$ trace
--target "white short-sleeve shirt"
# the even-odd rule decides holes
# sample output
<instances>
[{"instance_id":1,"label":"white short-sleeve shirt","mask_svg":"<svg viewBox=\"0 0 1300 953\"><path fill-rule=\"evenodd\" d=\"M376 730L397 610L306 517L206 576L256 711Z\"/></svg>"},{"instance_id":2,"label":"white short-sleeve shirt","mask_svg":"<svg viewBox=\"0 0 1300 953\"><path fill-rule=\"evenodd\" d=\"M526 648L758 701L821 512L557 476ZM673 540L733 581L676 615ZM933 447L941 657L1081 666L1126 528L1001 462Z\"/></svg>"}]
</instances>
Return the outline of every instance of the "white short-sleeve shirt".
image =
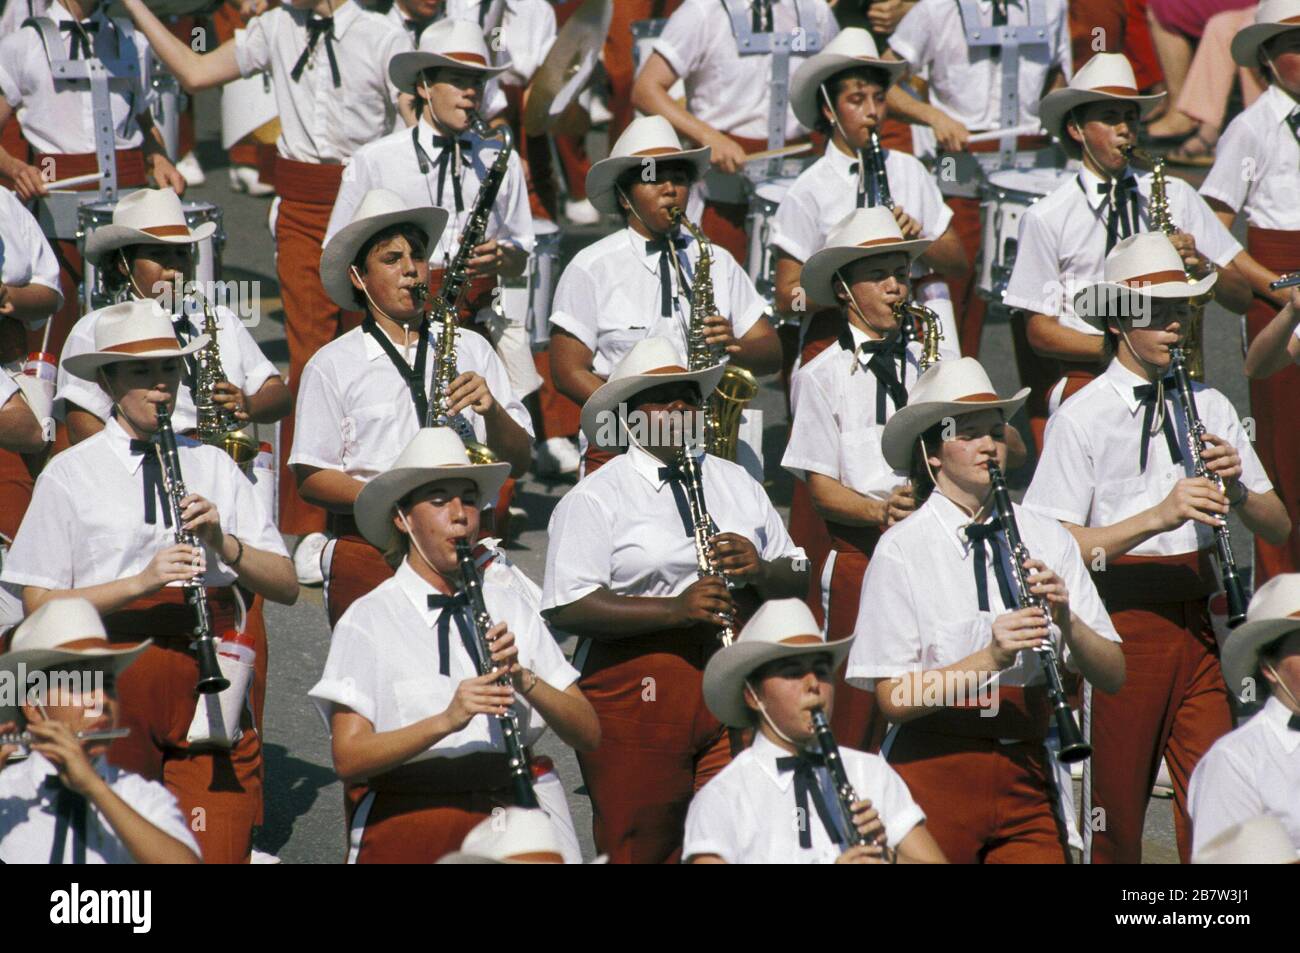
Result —
<instances>
[{"instance_id":1,"label":"white short-sleeve shirt","mask_svg":"<svg viewBox=\"0 0 1300 953\"><path fill-rule=\"evenodd\" d=\"M329 719L335 705L346 706L371 722L376 732L393 731L444 711L451 702L459 682L479 675L477 665L466 649L455 620L449 621L447 644L449 654L444 675L438 635L439 619L447 609L428 608L427 597L438 592L404 561L394 576L352 604L334 628L322 677L309 692L329 731ZM520 663L557 690L564 691L579 678L538 614L510 589L488 580L483 585L484 603L493 622L506 622L516 641ZM465 728L446 737L411 760L505 751L497 718L476 715ZM525 744L534 744L547 729L543 717L518 694L515 701ZM463 622L472 634L473 624L468 610L462 610Z\"/></svg>"},{"instance_id":2,"label":"white short-sleeve shirt","mask_svg":"<svg viewBox=\"0 0 1300 953\"><path fill-rule=\"evenodd\" d=\"M1188 449L1186 424L1176 389L1166 387L1166 412L1170 414L1182 461L1176 463L1162 432L1149 437L1146 471L1139 468L1145 409L1133 389L1148 383L1114 359L1104 373L1071 397L1049 419L1042 453L1024 500L1026 507L1058 520L1080 526L1101 527L1113 525L1162 502L1180 479L1194 475ZM1193 396L1207 432L1222 437L1239 452L1243 470L1241 481L1253 494L1267 492L1273 488L1232 404L1218 390L1193 383ZM1136 556L1168 556L1192 553L1214 546L1213 529L1190 520L1176 529L1153 536L1128 552Z\"/></svg>"},{"instance_id":3,"label":"white short-sleeve shirt","mask_svg":"<svg viewBox=\"0 0 1300 953\"><path fill-rule=\"evenodd\" d=\"M1006 306L1058 317L1062 325L1086 334L1098 335L1102 332L1076 316L1073 305L1074 295L1085 286L1103 280L1109 206L1108 195L1099 190L1105 181L1087 169L1080 169L1078 175L1063 182L1056 190L1031 206L1021 218L1016 258L1003 302ZM1179 229L1194 236L1199 251L1220 267L1226 267L1243 249L1196 191L1180 177L1167 177L1167 194L1171 217ZM1131 170L1136 180L1141 231L1152 231L1150 215L1151 173Z\"/></svg>"},{"instance_id":4,"label":"white short-sleeve shirt","mask_svg":"<svg viewBox=\"0 0 1300 953\"><path fill-rule=\"evenodd\" d=\"M291 74L307 45L309 12L282 5L255 16L235 34L235 55L242 77L265 71L271 75L282 128L276 149L287 159L309 163L334 164L347 162L359 148L394 130L397 92L388 79L387 65L393 54L411 49L408 35L381 14L367 11L351 0L346 0L333 14L334 49L341 83L335 88L323 36L319 39L298 81Z\"/></svg>"},{"instance_id":5,"label":"white short-sleeve shirt","mask_svg":"<svg viewBox=\"0 0 1300 953\"><path fill-rule=\"evenodd\" d=\"M626 227L584 248L568 263L557 284L550 321L582 342L593 354L592 372L604 379L638 342L649 337L663 337L673 342L685 367L691 304L676 268L670 268L671 316L662 316L660 267L661 251L647 251L648 240ZM726 250L715 244L711 247L712 260L711 277L717 312L731 320L736 339L743 338L764 315L767 304L759 295L747 273ZM700 250L693 238L686 236L687 245L676 252L687 286L694 286Z\"/></svg>"},{"instance_id":6,"label":"white short-sleeve shirt","mask_svg":"<svg viewBox=\"0 0 1300 953\"><path fill-rule=\"evenodd\" d=\"M1269 815L1281 820L1288 833L1292 845L1300 855L1300 731L1287 726L1294 714L1275 697L1271 697L1260 711L1248 721L1218 740L1197 764L1189 783L1188 800L1193 827L1193 854L1226 829L1256 816Z\"/></svg>"},{"instance_id":7,"label":"white short-sleeve shirt","mask_svg":"<svg viewBox=\"0 0 1300 953\"><path fill-rule=\"evenodd\" d=\"M50 862L57 822L55 807L58 791L44 786L47 779L57 777L57 768L42 755L34 753L23 761L6 765L0 773L0 861L9 864L46 864ZM161 783L150 781L110 764L102 757L94 761L95 772L107 783L111 790L148 823L181 843L199 857L201 852L176 799ZM87 801L86 864L129 864L135 862L126 846L94 803ZM74 835L70 828L64 844L62 863L73 863Z\"/></svg>"},{"instance_id":8,"label":"white short-sleeve shirt","mask_svg":"<svg viewBox=\"0 0 1300 953\"><path fill-rule=\"evenodd\" d=\"M5 188L0 188L0 259L3 263L0 269L0 281L14 288L35 284L49 288L58 294L58 307L62 307L63 299L59 277L60 273L59 264L49 243L41 231L37 221L13 192Z\"/></svg>"},{"instance_id":9,"label":"white short-sleeve shirt","mask_svg":"<svg viewBox=\"0 0 1300 953\"><path fill-rule=\"evenodd\" d=\"M1216 146L1215 162L1200 189L1202 197L1217 199L1236 212L1244 211L1250 224L1258 228L1300 232L1300 144L1288 123L1287 118L1300 110L1300 105L1276 85L1271 85L1256 102L1232 120Z\"/></svg>"},{"instance_id":10,"label":"white short-sleeve shirt","mask_svg":"<svg viewBox=\"0 0 1300 953\"><path fill-rule=\"evenodd\" d=\"M853 644L847 663L846 678L851 685L870 691L878 680L947 667L989 646L993 619L1015 608L1004 603L992 563L991 546L985 568L989 610L980 611L975 573L975 548L962 530L970 521L969 516L936 490L914 514L883 533L864 576ZM1055 521L1013 504L1022 539L1029 552L1062 577L1070 594L1070 609L1099 636L1114 642L1121 641L1081 558L1076 540ZM1036 652L1021 652L1015 664L995 676L1004 687L1042 684L1043 675ZM1004 533L999 532L999 550L1007 580L1014 580ZM1069 651L1053 626L1058 653Z\"/></svg>"},{"instance_id":11,"label":"white short-sleeve shirt","mask_svg":"<svg viewBox=\"0 0 1300 953\"><path fill-rule=\"evenodd\" d=\"M65 420L70 403L103 420L107 419L112 408L111 397L96 383L71 374L65 369L68 357L94 351L95 328L103 310L88 312L75 323L65 342L59 365L54 407L56 419ZM270 379L279 375L277 369L264 355L247 329L235 314L219 304L214 310L218 325L217 336L225 378L247 394L254 394ZM182 433L197 426L197 418L188 374L183 374L172 419L174 430ZM201 312L176 320L181 325L180 335L187 341L203 332L204 319Z\"/></svg>"},{"instance_id":12,"label":"white short-sleeve shirt","mask_svg":"<svg viewBox=\"0 0 1300 953\"><path fill-rule=\"evenodd\" d=\"M94 119L90 91L83 82L55 81L39 31L30 26L0 38L0 93L15 111L25 139L40 153L81 154L95 152ZM137 34L129 21L107 17L102 6L85 20L98 24L97 32L90 34L92 48L101 59L136 60L138 72L128 85L111 83L109 94L117 150L139 147L144 139L135 117L149 110L153 97L148 81L153 56L145 39ZM75 20L61 4L52 3L44 15L58 24ZM69 34L59 30L65 56L69 49ZM116 33L121 47L113 42Z\"/></svg>"},{"instance_id":13,"label":"white short-sleeve shirt","mask_svg":"<svg viewBox=\"0 0 1300 953\"><path fill-rule=\"evenodd\" d=\"M389 468L424 424L419 419L406 381L400 376L380 344L359 326L319 350L305 365L296 406L294 446L288 463L342 471L357 480L368 481ZM533 434L530 416L511 388L505 367L485 338L473 332L459 331L455 341L460 372L477 372L483 377L492 396L529 435ZM426 395L431 393L437 346L443 329L431 324L425 380ZM486 441L486 423L471 407L462 411L480 443ZM412 344L406 348L405 358L412 367L416 361L416 347Z\"/></svg>"},{"instance_id":14,"label":"white short-sleeve shirt","mask_svg":"<svg viewBox=\"0 0 1300 953\"><path fill-rule=\"evenodd\" d=\"M821 795L841 839L834 841L813 804L810 791L807 818L800 818L794 794L793 770L778 770L777 760L790 755L759 732L753 743L696 794L688 810L682 856L687 860L694 856L714 855L731 864L833 863L846 849L852 838L828 769L823 765L814 769ZM860 799L870 800L884 822L887 845L895 848L925 818L899 774L879 756L841 747L840 754L852 787ZM807 849L799 845L800 820L807 824L812 845Z\"/></svg>"},{"instance_id":15,"label":"white short-sleeve shirt","mask_svg":"<svg viewBox=\"0 0 1300 953\"><path fill-rule=\"evenodd\" d=\"M345 174L326 230L326 243L342 228L351 223L357 206L369 190L381 188L397 193L411 207L435 205L448 210L449 220L437 244L429 250L432 264L439 267L454 257L475 204L480 188L500 150L499 141L482 139L468 131L462 134L460 179L463 209L457 213L454 201L455 150L434 145L435 130L422 119L415 128L427 162L422 172L410 129L401 129L358 150ZM518 154L513 151L507 162L505 178L492 206L485 237L509 242L530 253L534 242L531 213L526 185ZM444 152L448 153L445 171L440 171Z\"/></svg>"},{"instance_id":16,"label":"white short-sleeve shirt","mask_svg":"<svg viewBox=\"0 0 1300 953\"><path fill-rule=\"evenodd\" d=\"M175 544L175 530L164 522L165 503L155 497L155 523L145 522L143 455L131 453L128 434L111 418L103 430L53 457L37 479L33 497L5 562L0 581L49 589L85 588L115 581L142 572L159 550ZM223 530L257 549L287 557L283 542L252 483L222 450L178 436L178 459L186 489L207 499L217 507ZM210 551L206 552L205 586L233 585L238 574Z\"/></svg>"},{"instance_id":17,"label":"white short-sleeve shirt","mask_svg":"<svg viewBox=\"0 0 1300 953\"><path fill-rule=\"evenodd\" d=\"M989 48L969 48L959 7L955 0L922 0L905 15L888 41L889 47L930 83L930 102L974 132L1001 128L1002 64L991 56ZM1046 90L1046 81L1053 68L1061 68L1067 81L1072 74L1072 58L1065 0L1044 0L1047 36L1046 43L1021 46L1018 78L1019 120L1011 125L1033 124L1038 118L1038 105ZM1008 23L1014 26L1029 22L1026 2L1007 4ZM992 25L992 0L978 0L982 25Z\"/></svg>"},{"instance_id":18,"label":"white short-sleeve shirt","mask_svg":"<svg viewBox=\"0 0 1300 953\"><path fill-rule=\"evenodd\" d=\"M688 109L692 115L716 129L735 136L767 140L771 68L771 54L739 55L726 9L719 0L686 0L670 17L661 35L652 45L685 84ZM825 0L811 0L816 12L814 24L799 24L793 0L773 0L771 7L775 32L817 31L824 47L839 31L838 23ZM806 132L788 108L785 133L788 140ZM811 53L791 52L788 73L791 77Z\"/></svg>"}]
</instances>

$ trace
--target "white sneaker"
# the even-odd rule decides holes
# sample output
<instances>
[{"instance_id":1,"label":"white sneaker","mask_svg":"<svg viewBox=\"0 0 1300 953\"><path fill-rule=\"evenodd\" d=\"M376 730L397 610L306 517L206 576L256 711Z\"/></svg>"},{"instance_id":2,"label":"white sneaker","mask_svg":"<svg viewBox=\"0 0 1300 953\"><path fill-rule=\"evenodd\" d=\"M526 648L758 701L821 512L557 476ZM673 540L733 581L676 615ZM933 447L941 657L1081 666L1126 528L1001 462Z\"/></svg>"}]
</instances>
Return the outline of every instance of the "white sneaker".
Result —
<instances>
[{"instance_id":1,"label":"white sneaker","mask_svg":"<svg viewBox=\"0 0 1300 953\"><path fill-rule=\"evenodd\" d=\"M601 219L601 214L586 198L580 201L566 200L565 205L565 216L571 223L581 225L591 225L598 224Z\"/></svg>"},{"instance_id":2,"label":"white sneaker","mask_svg":"<svg viewBox=\"0 0 1300 953\"><path fill-rule=\"evenodd\" d=\"M540 476L559 476L577 472L581 461L577 446L571 438L563 437L554 437L546 440L537 448L536 461L536 469Z\"/></svg>"},{"instance_id":3,"label":"white sneaker","mask_svg":"<svg viewBox=\"0 0 1300 953\"><path fill-rule=\"evenodd\" d=\"M202 186L207 179L193 151L184 156L176 165L177 171L185 178L187 185L195 187Z\"/></svg>"},{"instance_id":4,"label":"white sneaker","mask_svg":"<svg viewBox=\"0 0 1300 953\"><path fill-rule=\"evenodd\" d=\"M258 170L254 166L238 165L230 167L228 171L230 187L232 191L245 193L253 197L264 197L274 194L274 187L260 182Z\"/></svg>"},{"instance_id":5,"label":"white sneaker","mask_svg":"<svg viewBox=\"0 0 1300 953\"><path fill-rule=\"evenodd\" d=\"M296 573L299 584L305 586L315 586L323 584L324 578L321 562L321 554L328 540L324 533L317 532L305 535L299 542L295 550L293 558Z\"/></svg>"},{"instance_id":6,"label":"white sneaker","mask_svg":"<svg viewBox=\"0 0 1300 953\"><path fill-rule=\"evenodd\" d=\"M281 859L277 856L254 848L251 853L250 864L281 864Z\"/></svg>"},{"instance_id":7,"label":"white sneaker","mask_svg":"<svg viewBox=\"0 0 1300 953\"><path fill-rule=\"evenodd\" d=\"M592 126L606 125L613 117L608 107L606 96L601 91L591 95L590 102L586 105Z\"/></svg>"}]
</instances>

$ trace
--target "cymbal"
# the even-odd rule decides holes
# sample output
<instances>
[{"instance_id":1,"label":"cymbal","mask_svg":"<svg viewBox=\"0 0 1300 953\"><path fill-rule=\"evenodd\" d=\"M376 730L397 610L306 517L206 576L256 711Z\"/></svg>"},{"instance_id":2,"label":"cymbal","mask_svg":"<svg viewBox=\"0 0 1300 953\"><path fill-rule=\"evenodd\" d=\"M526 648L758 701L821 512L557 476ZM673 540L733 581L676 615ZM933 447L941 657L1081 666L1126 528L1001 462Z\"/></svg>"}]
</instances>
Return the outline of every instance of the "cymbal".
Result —
<instances>
[{"instance_id":1,"label":"cymbal","mask_svg":"<svg viewBox=\"0 0 1300 953\"><path fill-rule=\"evenodd\" d=\"M562 115L588 81L609 30L613 9L612 0L585 0L559 32L549 52L527 87L524 124L531 136L553 131Z\"/></svg>"}]
</instances>

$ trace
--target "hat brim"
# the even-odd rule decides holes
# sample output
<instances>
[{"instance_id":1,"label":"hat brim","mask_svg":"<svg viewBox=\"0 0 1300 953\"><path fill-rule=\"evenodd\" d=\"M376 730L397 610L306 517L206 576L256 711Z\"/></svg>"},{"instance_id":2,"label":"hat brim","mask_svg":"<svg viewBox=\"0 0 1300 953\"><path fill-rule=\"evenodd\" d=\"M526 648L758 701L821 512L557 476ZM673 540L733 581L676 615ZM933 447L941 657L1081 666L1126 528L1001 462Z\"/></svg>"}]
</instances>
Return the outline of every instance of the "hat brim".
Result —
<instances>
[{"instance_id":1,"label":"hat brim","mask_svg":"<svg viewBox=\"0 0 1300 953\"><path fill-rule=\"evenodd\" d=\"M511 68L512 63L508 61L500 66L489 66L470 63L439 54L416 50L397 53L389 60L388 73L390 80L399 91L412 94L416 91L416 81L420 73L428 69L446 68L471 71L483 74L486 80L492 78Z\"/></svg>"},{"instance_id":2,"label":"hat brim","mask_svg":"<svg viewBox=\"0 0 1300 953\"><path fill-rule=\"evenodd\" d=\"M217 231L216 222L204 222L184 235L168 236L159 236L130 227L110 224L93 230L86 238L84 256L91 263L97 264L103 255L117 249L139 244L154 245L179 245L196 244L209 238Z\"/></svg>"},{"instance_id":3,"label":"hat brim","mask_svg":"<svg viewBox=\"0 0 1300 953\"><path fill-rule=\"evenodd\" d=\"M394 469L379 475L363 487L354 504L354 514L358 527L365 538L383 552L394 544L398 531L392 522L393 507L404 497L420 487L443 480L464 479L473 481L478 488L480 509L493 504L510 472L510 464L503 462L489 464L449 465L434 467L407 467Z\"/></svg>"},{"instance_id":4,"label":"hat brim","mask_svg":"<svg viewBox=\"0 0 1300 953\"><path fill-rule=\"evenodd\" d=\"M322 284L333 302L346 310L355 311L358 307L355 297L356 292L349 278L349 269L362 245L374 234L394 224L403 223L413 224L428 236L426 255L430 253L442 234L448 220L448 210L435 206L424 206L371 216L353 222L339 230L325 245L322 252L319 270Z\"/></svg>"},{"instance_id":5,"label":"hat brim","mask_svg":"<svg viewBox=\"0 0 1300 953\"><path fill-rule=\"evenodd\" d=\"M1030 387L1018 391L1012 398L992 401L938 401L909 404L895 412L886 425L881 438L882 453L887 463L896 470L906 471L910 469L913 449L920 436L931 427L949 417L954 417L984 410L1003 410L1004 420L1009 420L1022 407L1030 392Z\"/></svg>"},{"instance_id":6,"label":"hat brim","mask_svg":"<svg viewBox=\"0 0 1300 953\"><path fill-rule=\"evenodd\" d=\"M209 336L204 333L190 340L184 347L168 348L135 353L128 353L117 351L95 351L68 357L63 360L62 365L71 374L85 380L94 381L97 371L102 367L115 363L146 360L183 357L202 349L209 341Z\"/></svg>"},{"instance_id":7,"label":"hat brim","mask_svg":"<svg viewBox=\"0 0 1300 953\"><path fill-rule=\"evenodd\" d=\"M609 449L604 441L598 440L605 412L617 412L620 406L637 393L648 388L683 381L695 382L700 386L701 402L706 401L716 388L725 370L726 364L720 364L700 371L656 374L638 374L605 383L593 393L583 405L581 413L581 428L591 446ZM619 431L615 439L622 439L623 417L619 414Z\"/></svg>"},{"instance_id":8,"label":"hat brim","mask_svg":"<svg viewBox=\"0 0 1300 953\"><path fill-rule=\"evenodd\" d=\"M738 642L715 653L707 664L703 679L703 693L706 704L715 717L730 727L749 727L752 722L751 713L743 698L744 682L755 670L772 661L803 655L826 654L832 656L832 669L837 669L847 656L856 636L830 642L807 643L795 645L763 642Z\"/></svg>"},{"instance_id":9,"label":"hat brim","mask_svg":"<svg viewBox=\"0 0 1300 953\"><path fill-rule=\"evenodd\" d=\"M810 300L822 306L834 306L836 302L833 281L836 272L850 263L865 258L894 253L905 253L912 262L932 244L931 240L915 239L868 246L831 246L822 249L813 254L803 266L800 276L800 285Z\"/></svg>"},{"instance_id":10,"label":"hat brim","mask_svg":"<svg viewBox=\"0 0 1300 953\"><path fill-rule=\"evenodd\" d=\"M614 186L620 175L629 170L639 168L649 160L656 162L688 161L694 168L697 182L709 170L711 147L700 148L668 152L651 156L631 156L606 158L593 164L586 177L586 188L588 200L600 211L607 214L617 214L619 208Z\"/></svg>"},{"instance_id":11,"label":"hat brim","mask_svg":"<svg viewBox=\"0 0 1300 953\"><path fill-rule=\"evenodd\" d=\"M1104 331L1107 319L1116 311L1127 317L1137 313L1133 303L1143 298L1167 300L1190 299L1208 293L1217 282L1218 272L1214 272L1195 282L1164 282L1142 287L1136 287L1109 282L1098 282L1086 286L1076 293L1073 301L1076 315L1093 327Z\"/></svg>"},{"instance_id":12,"label":"hat brim","mask_svg":"<svg viewBox=\"0 0 1300 953\"><path fill-rule=\"evenodd\" d=\"M1300 24L1271 22L1252 24L1237 32L1231 43L1231 56L1237 64L1247 68L1258 69L1260 65L1258 55L1259 47L1279 34L1294 30L1300 30Z\"/></svg>"},{"instance_id":13,"label":"hat brim","mask_svg":"<svg viewBox=\"0 0 1300 953\"><path fill-rule=\"evenodd\" d=\"M1221 665L1226 685L1233 696L1240 698L1247 686L1247 680L1255 678L1259 651L1266 645L1300 629L1300 618L1278 618L1244 622L1230 632L1224 644L1221 655Z\"/></svg>"},{"instance_id":14,"label":"hat brim","mask_svg":"<svg viewBox=\"0 0 1300 953\"><path fill-rule=\"evenodd\" d=\"M897 81L908 65L904 62L823 52L815 55L804 62L796 71L791 80L790 105L798 121L808 129L814 129L821 115L818 91L822 84L837 73L856 68L868 68L877 69L888 74L890 86Z\"/></svg>"},{"instance_id":15,"label":"hat brim","mask_svg":"<svg viewBox=\"0 0 1300 953\"><path fill-rule=\"evenodd\" d=\"M100 665L117 676L135 661L144 650L152 644L152 640L148 639L142 642L126 644L118 648L77 651L51 648L12 651L0 656L0 673L17 673L21 664L28 672L55 669L62 664L85 665L89 663ZM0 704L0 723L16 720L23 698L23 686L19 686L18 696L12 704Z\"/></svg>"},{"instance_id":16,"label":"hat brim","mask_svg":"<svg viewBox=\"0 0 1300 953\"><path fill-rule=\"evenodd\" d=\"M1167 93L1127 96L1091 90L1079 90L1066 88L1052 91L1040 101L1039 114L1042 127L1055 136L1065 145L1073 142L1066 133L1063 123L1070 111L1080 106L1096 102L1132 102L1138 105L1140 117L1144 120Z\"/></svg>"}]
</instances>

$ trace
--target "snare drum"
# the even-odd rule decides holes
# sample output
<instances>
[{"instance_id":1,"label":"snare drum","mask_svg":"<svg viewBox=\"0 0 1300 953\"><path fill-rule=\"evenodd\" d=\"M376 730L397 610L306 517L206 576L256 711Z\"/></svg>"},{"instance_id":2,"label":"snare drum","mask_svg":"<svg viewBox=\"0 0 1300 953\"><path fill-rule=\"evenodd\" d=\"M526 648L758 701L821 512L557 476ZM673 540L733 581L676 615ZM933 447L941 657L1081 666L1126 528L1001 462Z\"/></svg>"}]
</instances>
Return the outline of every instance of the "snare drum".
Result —
<instances>
[{"instance_id":1,"label":"snare drum","mask_svg":"<svg viewBox=\"0 0 1300 953\"><path fill-rule=\"evenodd\" d=\"M559 228L553 221L535 218L533 225L535 240L534 249L529 258L527 272L523 276L502 280L501 304L504 314L510 325L525 326L532 351L545 350L549 339L549 318L559 267L561 236Z\"/></svg>"},{"instance_id":2,"label":"snare drum","mask_svg":"<svg viewBox=\"0 0 1300 953\"><path fill-rule=\"evenodd\" d=\"M1068 170L1049 168L1003 170L989 173L982 191L982 238L979 256L977 289L983 298L1001 302L1015 262L1020 222L1026 210L1035 202L1053 191L1076 174Z\"/></svg>"},{"instance_id":3,"label":"snare drum","mask_svg":"<svg viewBox=\"0 0 1300 953\"><path fill-rule=\"evenodd\" d=\"M748 204L746 227L748 246L745 267L759 294L770 303L774 302L775 288L775 258L771 242L775 216L780 203L795 180L785 177L760 181L753 185Z\"/></svg>"},{"instance_id":4,"label":"snare drum","mask_svg":"<svg viewBox=\"0 0 1300 953\"><path fill-rule=\"evenodd\" d=\"M179 154L180 134L180 115L187 105L187 98L183 92L177 78L158 60L154 59L150 79L150 87L155 95L155 102L151 110L153 120L163 138L167 154L174 162L182 158Z\"/></svg>"},{"instance_id":5,"label":"snare drum","mask_svg":"<svg viewBox=\"0 0 1300 953\"><path fill-rule=\"evenodd\" d=\"M196 245L193 280L200 283L205 296L219 300L211 290L211 284L222 276L221 259L225 236L222 226L223 214L220 206L205 202L183 201L182 205L188 227L192 230L207 222L213 222L218 226L213 234ZM80 206L77 211L78 225L76 236L79 251L84 255L85 238L91 231L111 224L116 202L92 202ZM114 301L104 282L99 268L85 260L81 294L83 308L86 312L111 305Z\"/></svg>"}]
</instances>

